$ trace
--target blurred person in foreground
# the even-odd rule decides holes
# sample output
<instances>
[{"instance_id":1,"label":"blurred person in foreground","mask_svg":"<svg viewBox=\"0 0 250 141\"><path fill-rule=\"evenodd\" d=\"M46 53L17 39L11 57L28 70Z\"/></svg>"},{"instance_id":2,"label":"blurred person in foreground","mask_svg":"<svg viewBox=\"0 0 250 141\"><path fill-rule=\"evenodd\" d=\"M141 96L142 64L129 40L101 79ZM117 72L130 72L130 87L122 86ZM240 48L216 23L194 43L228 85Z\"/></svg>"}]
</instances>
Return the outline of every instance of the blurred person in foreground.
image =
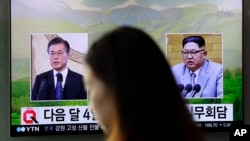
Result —
<instances>
[{"instance_id":1,"label":"blurred person in foreground","mask_svg":"<svg viewBox=\"0 0 250 141\"><path fill-rule=\"evenodd\" d=\"M185 103L180 94L169 65L164 55L156 44L146 33L139 29L126 26L122 26L106 34L98 40L94 42L89 51L86 58L86 76L84 80L88 91L89 91L90 106L95 113L100 125L107 136L107 141L164 141L172 139L178 141L203 141L203 134L193 121L191 115L186 107Z\"/></svg>"}]
</instances>

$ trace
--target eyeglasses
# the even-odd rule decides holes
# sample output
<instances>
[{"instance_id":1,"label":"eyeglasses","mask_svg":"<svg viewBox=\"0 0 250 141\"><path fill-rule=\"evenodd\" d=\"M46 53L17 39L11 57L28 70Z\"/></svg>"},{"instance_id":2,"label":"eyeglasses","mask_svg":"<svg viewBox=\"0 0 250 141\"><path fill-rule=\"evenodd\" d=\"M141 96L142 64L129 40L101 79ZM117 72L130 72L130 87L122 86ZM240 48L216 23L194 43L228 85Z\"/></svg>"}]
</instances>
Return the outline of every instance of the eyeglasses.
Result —
<instances>
[{"instance_id":1,"label":"eyeglasses","mask_svg":"<svg viewBox=\"0 0 250 141\"><path fill-rule=\"evenodd\" d=\"M198 53L202 51L204 51L204 49L200 50L196 50L188 51L181 51L182 55L186 57L187 56L190 54L192 56L196 56L197 54Z\"/></svg>"},{"instance_id":2,"label":"eyeglasses","mask_svg":"<svg viewBox=\"0 0 250 141\"><path fill-rule=\"evenodd\" d=\"M55 57L57 54L58 57L62 57L65 52L61 51L57 52L51 52L48 54L52 57Z\"/></svg>"}]
</instances>

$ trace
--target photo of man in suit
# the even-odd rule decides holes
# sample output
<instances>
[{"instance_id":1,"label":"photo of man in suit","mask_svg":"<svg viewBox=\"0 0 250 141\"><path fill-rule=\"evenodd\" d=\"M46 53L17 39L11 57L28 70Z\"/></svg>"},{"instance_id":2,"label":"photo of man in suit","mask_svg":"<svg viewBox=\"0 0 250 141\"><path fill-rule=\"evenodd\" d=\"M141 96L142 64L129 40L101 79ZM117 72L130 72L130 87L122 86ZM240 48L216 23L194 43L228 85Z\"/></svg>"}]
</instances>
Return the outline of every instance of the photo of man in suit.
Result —
<instances>
[{"instance_id":1,"label":"photo of man in suit","mask_svg":"<svg viewBox=\"0 0 250 141\"><path fill-rule=\"evenodd\" d=\"M184 98L223 98L223 81L222 83L223 77L222 64L212 61L207 58L207 53L205 40L202 36L196 35L191 35L186 37L182 41L182 49L181 53L183 62L172 66L172 71L178 84L179 84L181 93Z\"/></svg>"},{"instance_id":2,"label":"photo of man in suit","mask_svg":"<svg viewBox=\"0 0 250 141\"><path fill-rule=\"evenodd\" d=\"M35 78L34 84L32 88L31 96L31 100L68 100L87 99L87 94L84 87L83 75L73 71L67 66L67 63L69 59L70 53L70 49L71 49L70 45L67 41L60 37L56 37L52 39L48 42L47 48L47 52L49 56L50 64L52 68L51 70L47 71L37 75Z\"/></svg>"}]
</instances>

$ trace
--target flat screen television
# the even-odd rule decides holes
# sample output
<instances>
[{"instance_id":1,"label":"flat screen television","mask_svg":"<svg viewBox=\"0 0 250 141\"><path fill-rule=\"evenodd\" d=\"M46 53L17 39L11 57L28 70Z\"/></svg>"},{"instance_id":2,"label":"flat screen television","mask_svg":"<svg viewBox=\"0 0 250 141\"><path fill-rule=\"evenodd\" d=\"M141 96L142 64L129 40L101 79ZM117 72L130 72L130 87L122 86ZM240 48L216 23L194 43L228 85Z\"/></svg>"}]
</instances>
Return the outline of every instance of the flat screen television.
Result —
<instances>
[{"instance_id":1,"label":"flat screen television","mask_svg":"<svg viewBox=\"0 0 250 141\"><path fill-rule=\"evenodd\" d=\"M61 37L69 42L71 48L68 63L68 67L74 71L84 75L84 58L92 42L106 32L111 30L120 25L130 25L143 29L156 41L168 60L171 66L182 62L182 42L183 38L192 35L198 35L204 37L206 43L207 59L218 63L222 65L221 82L220 88L221 92L221 97L194 97L188 98L184 97L188 108L198 126L205 131L229 131L232 124L243 122L243 105L242 52L243 48L242 41L243 0L208 0L210 1L182 0L175 1L169 0L156 0L158 1L142 0L108 1L90 0L78 1L76 0L10 0L11 12L11 61L10 130L10 137L49 135L82 134L103 134L94 113L88 106L88 98L74 98L66 100L32 99L32 91L37 75L47 71L52 70L47 50L47 46L50 41L56 37ZM44 90L48 80L42 80L38 87L40 92ZM56 56L61 55L57 51ZM182 92L187 89L183 88Z\"/></svg>"}]
</instances>

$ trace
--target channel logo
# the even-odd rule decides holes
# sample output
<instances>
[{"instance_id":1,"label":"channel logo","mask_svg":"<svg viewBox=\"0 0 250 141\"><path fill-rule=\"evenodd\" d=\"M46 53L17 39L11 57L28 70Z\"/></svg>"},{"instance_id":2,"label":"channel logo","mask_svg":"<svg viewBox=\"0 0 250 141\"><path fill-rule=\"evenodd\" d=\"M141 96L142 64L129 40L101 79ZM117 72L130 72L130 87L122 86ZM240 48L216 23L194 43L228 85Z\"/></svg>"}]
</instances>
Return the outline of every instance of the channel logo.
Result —
<instances>
[{"instance_id":1,"label":"channel logo","mask_svg":"<svg viewBox=\"0 0 250 141\"><path fill-rule=\"evenodd\" d=\"M16 132L20 133L21 132L39 132L39 127L37 126L28 126L26 127L18 127L16 128Z\"/></svg>"},{"instance_id":2,"label":"channel logo","mask_svg":"<svg viewBox=\"0 0 250 141\"><path fill-rule=\"evenodd\" d=\"M21 120L22 118L22 125L27 125L36 124L40 123L37 121L37 113L35 109L31 108L22 108L21 111L22 115Z\"/></svg>"},{"instance_id":3,"label":"channel logo","mask_svg":"<svg viewBox=\"0 0 250 141\"><path fill-rule=\"evenodd\" d=\"M25 127L17 127L16 130L18 133L21 132L25 132L26 128L25 130Z\"/></svg>"}]
</instances>

